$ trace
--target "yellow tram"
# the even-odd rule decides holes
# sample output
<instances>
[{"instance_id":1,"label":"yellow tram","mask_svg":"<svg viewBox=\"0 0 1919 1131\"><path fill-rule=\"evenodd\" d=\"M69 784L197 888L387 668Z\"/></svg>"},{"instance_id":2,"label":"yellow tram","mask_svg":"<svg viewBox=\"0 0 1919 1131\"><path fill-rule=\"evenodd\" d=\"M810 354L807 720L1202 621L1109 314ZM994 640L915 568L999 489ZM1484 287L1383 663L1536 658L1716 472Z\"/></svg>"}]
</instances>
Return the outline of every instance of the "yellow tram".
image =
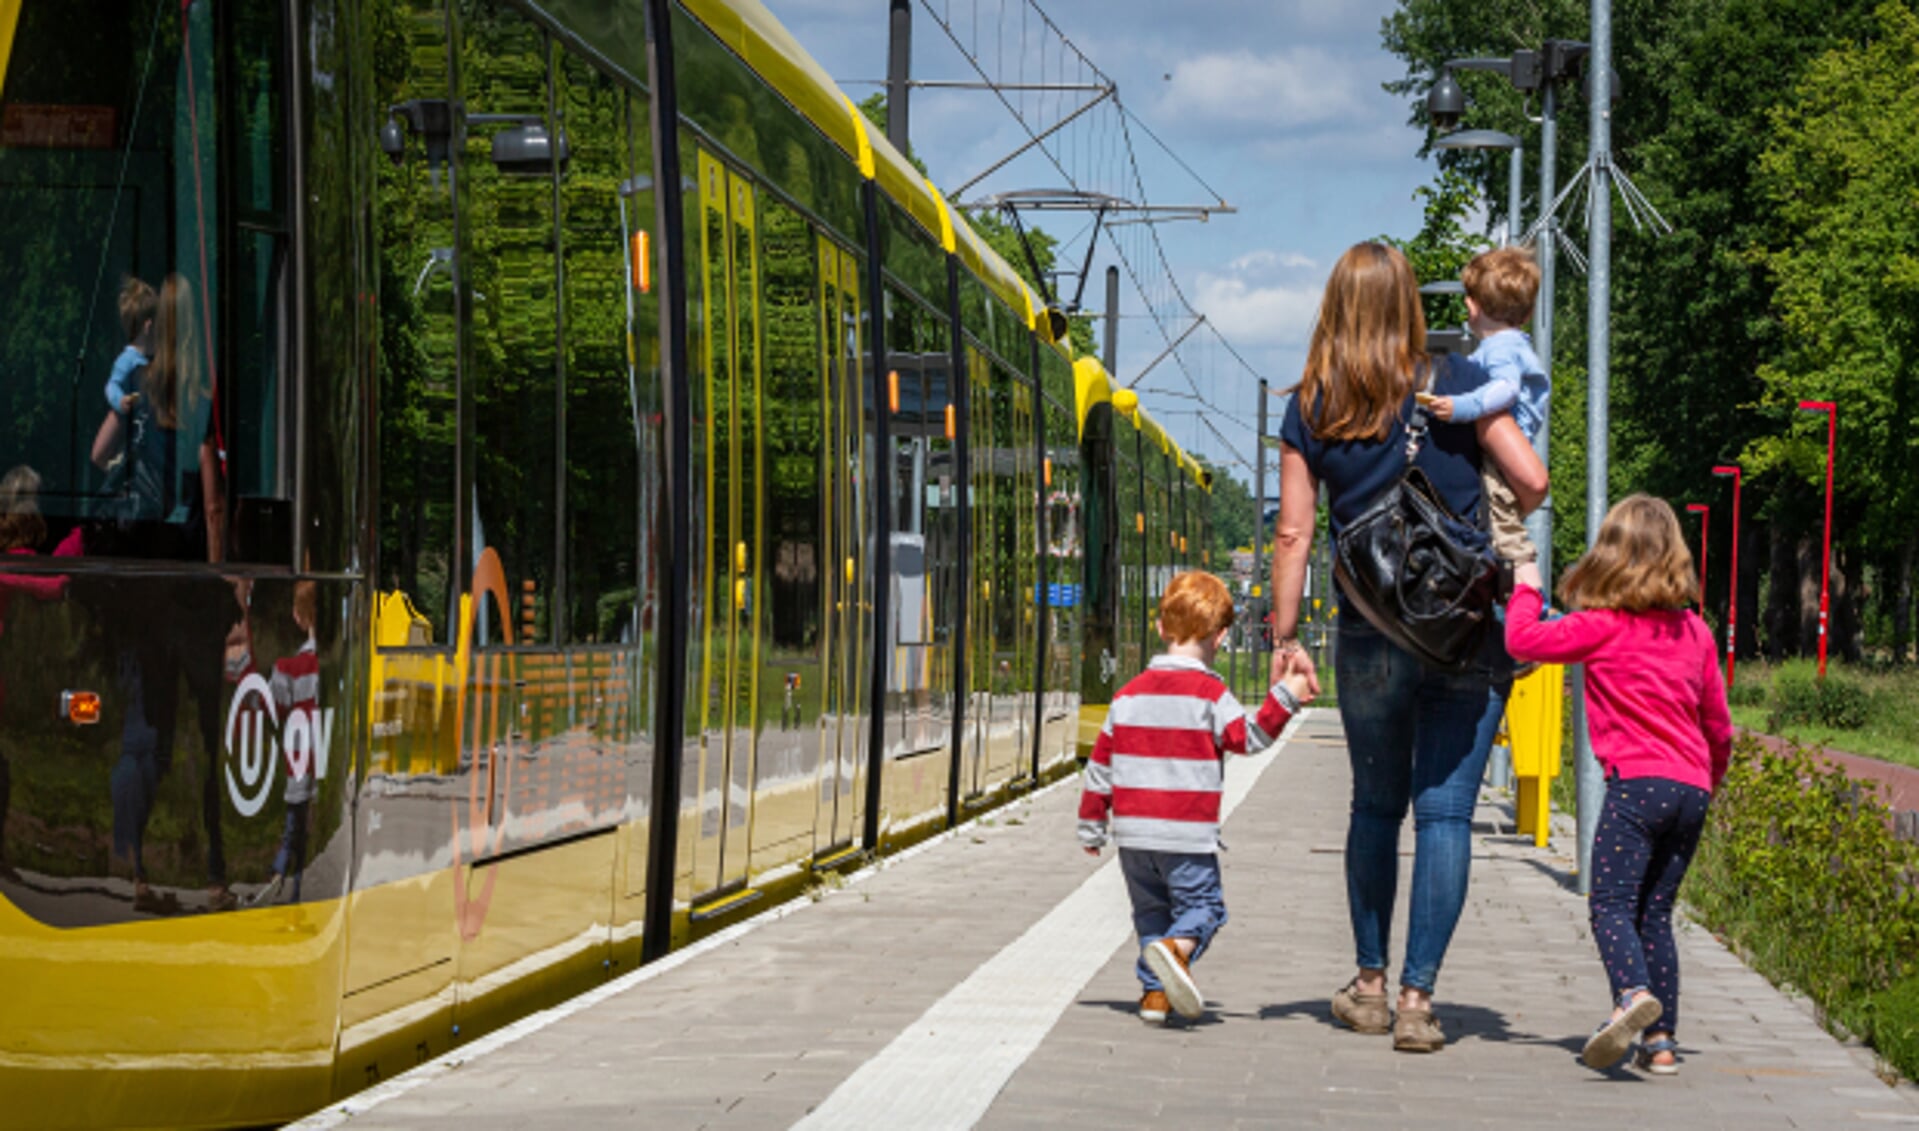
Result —
<instances>
[{"instance_id":1,"label":"yellow tram","mask_svg":"<svg viewBox=\"0 0 1919 1131\"><path fill-rule=\"evenodd\" d=\"M0 695L0 1127L246 1126L296 1117L795 894L821 873L900 848L1067 771L1112 687L1152 651L1151 605L1174 569L1207 563L1206 475L1091 359L1072 359L1037 299L756 2L723 0L0 0L0 302L14 326L0 344Z\"/></svg>"}]
</instances>

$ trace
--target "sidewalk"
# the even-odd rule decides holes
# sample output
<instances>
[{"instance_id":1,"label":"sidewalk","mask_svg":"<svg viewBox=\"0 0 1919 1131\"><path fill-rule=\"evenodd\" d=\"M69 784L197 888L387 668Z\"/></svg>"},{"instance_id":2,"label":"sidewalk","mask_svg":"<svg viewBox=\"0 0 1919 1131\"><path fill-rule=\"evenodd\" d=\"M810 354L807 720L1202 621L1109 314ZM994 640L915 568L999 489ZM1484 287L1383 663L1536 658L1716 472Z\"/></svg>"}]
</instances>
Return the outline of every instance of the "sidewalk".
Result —
<instances>
[{"instance_id":1,"label":"sidewalk","mask_svg":"<svg viewBox=\"0 0 1919 1131\"><path fill-rule=\"evenodd\" d=\"M516 1027L513 1040L484 1040L306 1121L299 1127L580 1129L611 1125L735 1128L820 1127L1593 1127L1837 1128L1919 1124L1919 1101L1876 1080L1863 1054L1843 1047L1698 928L1681 934L1685 984L1682 1075L1665 1081L1584 1069L1575 1054L1606 1007L1607 987L1586 932L1584 906L1562 883L1570 861L1513 835L1506 811L1482 803L1471 899L1440 980L1438 1014L1453 1044L1437 1056L1395 1055L1389 1041L1333 1028L1325 1000L1352 973L1341 856L1349 775L1336 713L1312 711L1278 752L1230 766L1228 801L1250 789L1227 823L1226 885L1232 921L1197 971L1215 1012L1201 1024L1149 1029L1131 1015L1138 994L1124 896L1111 853L1096 861L1078 853L1071 833L1077 785L1055 787L830 894Z\"/></svg>"}]
</instances>

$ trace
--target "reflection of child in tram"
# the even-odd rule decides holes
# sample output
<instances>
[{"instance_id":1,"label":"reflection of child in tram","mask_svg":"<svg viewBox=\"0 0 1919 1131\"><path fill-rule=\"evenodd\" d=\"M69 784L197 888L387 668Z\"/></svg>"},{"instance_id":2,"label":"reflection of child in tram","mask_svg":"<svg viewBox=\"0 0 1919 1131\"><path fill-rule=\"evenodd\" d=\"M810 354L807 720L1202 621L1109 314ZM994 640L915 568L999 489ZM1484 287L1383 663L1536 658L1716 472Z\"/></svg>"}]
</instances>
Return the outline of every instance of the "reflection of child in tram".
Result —
<instances>
[{"instance_id":1,"label":"reflection of child in tram","mask_svg":"<svg viewBox=\"0 0 1919 1131\"><path fill-rule=\"evenodd\" d=\"M287 743L281 743L286 760L285 815L281 841L274 860L273 875L265 887L249 901L255 906L279 901L298 902L308 843L311 804L316 791L316 762L324 752L309 744L304 762L296 765ZM284 731L288 719L297 713L313 720L318 708L319 665L316 634L317 612L317 585L311 580L296 581L293 592L293 620L307 634L304 643L293 655L276 661L269 681L275 708Z\"/></svg>"},{"instance_id":2,"label":"reflection of child in tram","mask_svg":"<svg viewBox=\"0 0 1919 1131\"><path fill-rule=\"evenodd\" d=\"M124 281L118 300L118 309L128 343L116 358L104 391L110 411L123 415L131 413L138 393L137 371L151 361L153 354L153 327L159 304L158 294L149 283L129 275Z\"/></svg>"},{"instance_id":3,"label":"reflection of child in tram","mask_svg":"<svg viewBox=\"0 0 1919 1131\"><path fill-rule=\"evenodd\" d=\"M17 466L0 479L0 554L36 556L48 533L37 507L37 494L42 479L31 467ZM0 572L0 638L4 637L11 598L16 592L40 600L57 600L64 596L67 580L64 576ZM0 746L0 875L12 875L7 860L5 826L11 791L10 764ZM55 557L78 556L81 552L81 532L76 526L53 551ZM0 680L0 734L12 729L5 726L7 702L4 680Z\"/></svg>"}]
</instances>

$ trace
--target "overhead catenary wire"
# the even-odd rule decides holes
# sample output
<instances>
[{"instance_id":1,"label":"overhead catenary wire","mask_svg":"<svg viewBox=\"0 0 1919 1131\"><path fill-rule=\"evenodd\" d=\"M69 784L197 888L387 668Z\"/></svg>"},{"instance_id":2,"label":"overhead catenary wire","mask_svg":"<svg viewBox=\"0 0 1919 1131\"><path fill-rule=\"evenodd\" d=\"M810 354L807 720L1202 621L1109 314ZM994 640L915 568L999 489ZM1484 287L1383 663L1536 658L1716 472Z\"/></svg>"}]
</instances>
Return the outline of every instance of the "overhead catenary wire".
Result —
<instances>
[{"instance_id":1,"label":"overhead catenary wire","mask_svg":"<svg viewBox=\"0 0 1919 1131\"><path fill-rule=\"evenodd\" d=\"M1072 193L1116 199L1142 209L1153 208L1138 154L1138 144L1152 144L1212 200L1211 204L1180 210L1186 217L1231 210L1224 197L1127 106L1115 80L1075 43L1036 0L920 0L920 4L981 82L943 85L988 88L1021 132L1019 161L1038 156ZM1165 215L1142 210L1121 223L1086 225L1058 245L1063 262L1090 253L1070 251L1084 239L1098 240L1102 232L1139 302L1142 313L1121 312L1120 319L1150 321L1159 340L1156 348L1139 350L1137 361L1171 362L1193 399L1236 428L1251 429L1247 414L1221 406L1221 383L1233 388L1253 385L1262 374L1193 301L1172 268L1159 227ZM1245 448L1228 439L1208 415L1198 419L1214 440L1238 454ZM1018 161L1004 160L965 184L1001 176ZM1198 450L1200 428L1187 430ZM1114 373L1115 382L1130 384L1129 377Z\"/></svg>"}]
</instances>

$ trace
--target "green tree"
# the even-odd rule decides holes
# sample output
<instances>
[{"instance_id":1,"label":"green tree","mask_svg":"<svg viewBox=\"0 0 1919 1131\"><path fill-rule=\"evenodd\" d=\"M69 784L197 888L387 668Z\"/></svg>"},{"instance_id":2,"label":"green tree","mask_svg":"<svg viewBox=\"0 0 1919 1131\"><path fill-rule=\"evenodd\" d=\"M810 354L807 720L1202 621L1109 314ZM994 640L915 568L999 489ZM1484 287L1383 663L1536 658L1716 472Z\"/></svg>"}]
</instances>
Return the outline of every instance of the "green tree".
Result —
<instances>
[{"instance_id":1,"label":"green tree","mask_svg":"<svg viewBox=\"0 0 1919 1131\"><path fill-rule=\"evenodd\" d=\"M1415 189L1414 197L1424 202L1423 226L1411 239L1379 238L1404 253L1421 284L1458 279L1467 262L1491 244L1484 236L1467 231L1463 223L1480 193L1469 175L1460 169L1442 169L1433 183ZM1425 311L1431 329L1462 326L1467 319L1463 300L1455 296L1427 296Z\"/></svg>"},{"instance_id":2,"label":"green tree","mask_svg":"<svg viewBox=\"0 0 1919 1131\"><path fill-rule=\"evenodd\" d=\"M1231 474L1229 470L1204 456L1195 454L1194 459L1212 475L1212 488L1209 502L1212 537L1212 561L1215 571L1224 572L1230 565L1232 551L1252 545L1255 530L1254 500L1248 485Z\"/></svg>"},{"instance_id":3,"label":"green tree","mask_svg":"<svg viewBox=\"0 0 1919 1131\"><path fill-rule=\"evenodd\" d=\"M1765 404L1790 414L1801 398L1837 402L1842 430L1835 473L1835 524L1863 554L1876 549L1896 556L1901 602L1892 628L1899 653L1909 635L1909 582L1919 515L1919 317L1919 191L1919 146L1919 16L1903 5L1887 2L1876 11L1874 28L1864 40L1826 51L1809 66L1790 100L1772 109L1772 142L1759 157L1759 187L1779 214L1779 231L1756 255L1775 287L1773 308L1783 329L1778 350L1757 369ZM1816 489L1823 483L1826 436L1822 421L1799 416L1797 427L1759 437L1746 446L1745 462L1757 472L1774 468Z\"/></svg>"},{"instance_id":4,"label":"green tree","mask_svg":"<svg viewBox=\"0 0 1919 1131\"><path fill-rule=\"evenodd\" d=\"M1794 102L1802 76L1826 52L1859 41L1869 24L1867 6L1854 0L1616 0L1614 68L1623 79L1613 118L1614 158L1678 230L1659 239L1636 232L1615 210L1612 286L1610 497L1640 490L1682 501L1729 502L1728 489L1709 475L1712 465L1752 455L1759 466L1779 468L1757 441L1786 427L1783 412L1762 410L1783 400L1763 376L1793 351L1774 255L1798 245L1812 224L1788 217L1784 196L1768 187L1760 162L1776 132L1775 111ZM1817 495L1800 475L1748 475L1741 559L1741 652L1753 652L1763 622L1769 648L1790 649L1804 642L1796 626L1810 623L1799 577L1817 564ZM1543 38L1585 38L1587 7L1553 0L1404 0L1382 25L1382 40L1407 63L1406 75L1387 89L1423 96L1441 60L1537 47ZM1552 456L1558 561L1567 565L1584 544L1586 418L1584 279L1561 258L1554 339ZM1518 133L1536 163L1536 132L1505 75L1461 73L1472 103L1467 124ZM1571 81L1560 90L1559 183L1564 186L1585 156L1586 109ZM1495 210L1504 198L1505 156L1441 153L1440 164L1473 176ZM1729 566L1727 523L1714 523L1716 570ZM1856 269L1822 251L1813 256L1826 272ZM1585 237L1576 209L1563 219L1575 240ZM1835 591L1835 630L1843 629L1849 613ZM1769 578L1766 613L1760 612L1762 573ZM1425 122L1422 100L1410 110L1413 123ZM1725 593L1722 572L1708 588Z\"/></svg>"}]
</instances>

